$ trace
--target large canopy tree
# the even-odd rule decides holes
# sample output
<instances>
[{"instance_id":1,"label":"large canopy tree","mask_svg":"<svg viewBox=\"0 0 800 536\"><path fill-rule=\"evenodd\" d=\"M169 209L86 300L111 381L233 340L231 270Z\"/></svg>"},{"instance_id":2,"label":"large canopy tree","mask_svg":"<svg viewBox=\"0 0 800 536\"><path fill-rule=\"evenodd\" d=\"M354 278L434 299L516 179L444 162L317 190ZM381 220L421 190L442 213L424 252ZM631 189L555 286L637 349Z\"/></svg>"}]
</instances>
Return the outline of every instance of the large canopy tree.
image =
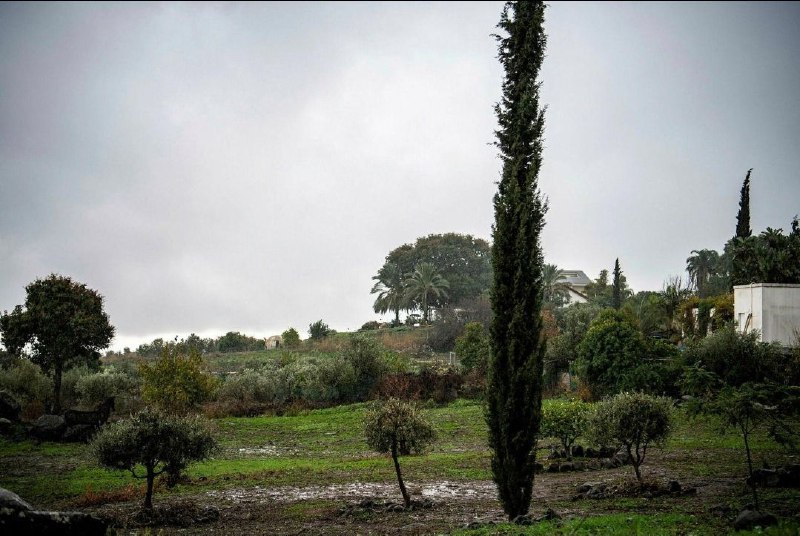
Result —
<instances>
[{"instance_id":1,"label":"large canopy tree","mask_svg":"<svg viewBox=\"0 0 800 536\"><path fill-rule=\"evenodd\" d=\"M543 362L545 347L541 310L543 290L543 255L540 243L546 205L538 189L538 174L542 164L544 109L539 106L539 74L544 56L546 38L543 27L545 7L544 2L508 2L504 7L498 27L506 34L498 37L498 55L505 72L502 98L495 108L499 125L496 142L503 162L502 176L494 200L495 217L492 252L493 280L491 298L494 315L490 330L491 354L487 378L486 401L492 473L504 511L511 520L529 511L534 477L536 438L540 428Z\"/></svg>"},{"instance_id":2,"label":"large canopy tree","mask_svg":"<svg viewBox=\"0 0 800 536\"><path fill-rule=\"evenodd\" d=\"M432 264L436 270L450 285L446 298L436 298L431 305L439 307L449 304L458 304L478 297L489 289L491 279L490 246L487 241L468 235L453 233L433 234L419 238L412 244L404 244L391 251L387 256L384 264L374 279L386 285L387 276L393 269L389 266L393 264L398 267L404 279L410 276L419 264L425 262Z\"/></svg>"},{"instance_id":3,"label":"large canopy tree","mask_svg":"<svg viewBox=\"0 0 800 536\"><path fill-rule=\"evenodd\" d=\"M103 311L103 298L99 293L67 277L53 274L44 279L38 279L26 287L26 300L24 306L17 305L11 313L5 312L0 318L0 329L2 333L2 341L8 351L18 355L30 343L32 360L54 376L54 388L52 412L58 414L61 410L60 396L62 375L64 371L78 364L99 364L100 351L108 346L114 335L114 328L110 324L108 315Z\"/></svg>"}]
</instances>

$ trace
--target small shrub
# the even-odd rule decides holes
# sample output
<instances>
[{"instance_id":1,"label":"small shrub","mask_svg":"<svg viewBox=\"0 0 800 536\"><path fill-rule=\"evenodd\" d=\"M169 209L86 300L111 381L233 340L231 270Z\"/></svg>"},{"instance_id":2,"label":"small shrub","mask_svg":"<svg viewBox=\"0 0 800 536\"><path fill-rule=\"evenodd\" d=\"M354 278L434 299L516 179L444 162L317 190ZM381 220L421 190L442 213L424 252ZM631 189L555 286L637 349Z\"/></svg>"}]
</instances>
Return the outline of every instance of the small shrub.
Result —
<instances>
[{"instance_id":1,"label":"small shrub","mask_svg":"<svg viewBox=\"0 0 800 536\"><path fill-rule=\"evenodd\" d=\"M540 432L541 437L552 437L558 439L567 455L571 460L571 447L575 440L587 432L589 419L593 405L577 400L547 400L542 405L542 418Z\"/></svg>"},{"instance_id":2,"label":"small shrub","mask_svg":"<svg viewBox=\"0 0 800 536\"><path fill-rule=\"evenodd\" d=\"M624 392L595 404L595 410L590 420L590 435L601 445L621 445L626 449L638 480L643 482L640 467L644 463L648 447L664 443L671 430L671 400L664 397L656 397L641 393L630 393Z\"/></svg>"},{"instance_id":3,"label":"small shrub","mask_svg":"<svg viewBox=\"0 0 800 536\"><path fill-rule=\"evenodd\" d=\"M181 418L150 410L144 410L128 420L117 422L103 428L92 442L90 448L93 455L100 465L111 469L130 472L134 478L146 479L146 493L143 507L147 509L152 509L153 484L156 476L165 473L175 478L192 462L207 459L216 448L216 442L201 420L197 418Z\"/></svg>"},{"instance_id":4,"label":"small shrub","mask_svg":"<svg viewBox=\"0 0 800 536\"><path fill-rule=\"evenodd\" d=\"M209 399L216 386L214 378L204 372L204 364L202 358L196 349L189 349L186 355L177 347L172 345L168 345L163 348L161 357L152 364L144 363L140 366L139 371L143 381L142 390L142 396L145 401L164 411L171 413L185 413Z\"/></svg>"},{"instance_id":5,"label":"small shrub","mask_svg":"<svg viewBox=\"0 0 800 536\"><path fill-rule=\"evenodd\" d=\"M139 389L139 383L137 379L125 373L110 368L100 373L86 375L79 378L75 386L75 390L81 405L93 407L113 396L116 400L116 404L120 407L120 399L127 399L135 397Z\"/></svg>"},{"instance_id":6,"label":"small shrub","mask_svg":"<svg viewBox=\"0 0 800 536\"><path fill-rule=\"evenodd\" d=\"M367 443L375 452L391 454L406 508L410 507L410 498L403 481L399 461L399 456L422 452L428 445L434 441L436 436L432 427L413 404L395 399L390 399L384 402L375 403L368 408L364 418L364 429Z\"/></svg>"}]
</instances>

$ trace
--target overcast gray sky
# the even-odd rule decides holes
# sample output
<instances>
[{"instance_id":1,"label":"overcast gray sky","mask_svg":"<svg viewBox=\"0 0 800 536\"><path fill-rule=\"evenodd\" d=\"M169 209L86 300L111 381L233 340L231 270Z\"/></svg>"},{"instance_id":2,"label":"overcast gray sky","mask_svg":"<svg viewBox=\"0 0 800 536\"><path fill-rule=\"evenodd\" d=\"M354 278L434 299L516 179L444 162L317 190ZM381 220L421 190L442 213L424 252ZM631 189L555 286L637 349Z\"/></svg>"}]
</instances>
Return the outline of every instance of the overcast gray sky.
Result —
<instances>
[{"instance_id":1,"label":"overcast gray sky","mask_svg":"<svg viewBox=\"0 0 800 536\"><path fill-rule=\"evenodd\" d=\"M219 335L231 329L265 337L293 326L305 336L308 324L321 318L337 330L353 330L372 318L371 279L391 249L429 233L460 232L491 239L492 200L501 165L491 144L502 77L493 38L502 3L0 4L0 311L23 302L25 284L54 272L70 276L101 292L118 335L113 347L134 346L158 336ZM734 231L740 185L748 168L753 168L751 195L752 228L758 232L769 226L786 230L800 206L800 3L565 3L553 2L547 11L548 44L541 98L547 105L544 162L539 184L551 201L543 241L547 261L595 276L618 258L634 290L658 290L668 275L681 273L691 249L720 249Z\"/></svg>"}]
</instances>

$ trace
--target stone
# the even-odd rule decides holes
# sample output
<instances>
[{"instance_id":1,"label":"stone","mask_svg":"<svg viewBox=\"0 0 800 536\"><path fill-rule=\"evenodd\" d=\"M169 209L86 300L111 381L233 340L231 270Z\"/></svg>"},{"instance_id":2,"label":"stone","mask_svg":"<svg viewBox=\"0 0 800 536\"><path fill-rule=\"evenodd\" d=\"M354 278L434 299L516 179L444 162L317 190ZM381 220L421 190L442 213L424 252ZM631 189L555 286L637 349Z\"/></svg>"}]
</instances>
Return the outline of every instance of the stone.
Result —
<instances>
[{"instance_id":1,"label":"stone","mask_svg":"<svg viewBox=\"0 0 800 536\"><path fill-rule=\"evenodd\" d=\"M675 480L671 480L668 484L668 488L670 493L677 493L681 492L682 488L680 483L679 482Z\"/></svg>"},{"instance_id":2,"label":"stone","mask_svg":"<svg viewBox=\"0 0 800 536\"><path fill-rule=\"evenodd\" d=\"M599 485L599 483L585 483L577 487L577 492L580 494L584 494L591 490L593 488Z\"/></svg>"},{"instance_id":3,"label":"stone","mask_svg":"<svg viewBox=\"0 0 800 536\"><path fill-rule=\"evenodd\" d=\"M566 462L559 465L559 472L571 472L575 470L574 464L570 462Z\"/></svg>"},{"instance_id":4,"label":"stone","mask_svg":"<svg viewBox=\"0 0 800 536\"><path fill-rule=\"evenodd\" d=\"M584 448L580 445L576 445L572 447L572 455L575 457L584 457Z\"/></svg>"},{"instance_id":5,"label":"stone","mask_svg":"<svg viewBox=\"0 0 800 536\"><path fill-rule=\"evenodd\" d=\"M41 440L59 440L66 429L66 423L63 417L56 415L43 415L36 420L30 433L35 438Z\"/></svg>"},{"instance_id":6,"label":"stone","mask_svg":"<svg viewBox=\"0 0 800 536\"><path fill-rule=\"evenodd\" d=\"M598 452L593 448L589 447L584 450L584 457L589 458L594 458L598 457Z\"/></svg>"},{"instance_id":7,"label":"stone","mask_svg":"<svg viewBox=\"0 0 800 536\"><path fill-rule=\"evenodd\" d=\"M0 508L7 508L15 511L24 510L32 510L32 506L22 499L16 494L4 488L0 488Z\"/></svg>"},{"instance_id":8,"label":"stone","mask_svg":"<svg viewBox=\"0 0 800 536\"><path fill-rule=\"evenodd\" d=\"M528 526L534 524L534 519L532 519L530 515L519 515L512 520L512 523L523 526Z\"/></svg>"},{"instance_id":9,"label":"stone","mask_svg":"<svg viewBox=\"0 0 800 536\"><path fill-rule=\"evenodd\" d=\"M777 524L777 519L773 514L756 510L746 509L740 512L733 524L735 530L747 530L759 526L763 528Z\"/></svg>"},{"instance_id":10,"label":"stone","mask_svg":"<svg viewBox=\"0 0 800 536\"><path fill-rule=\"evenodd\" d=\"M557 473L559 470L559 464L557 463L552 463L548 466L547 471L549 473Z\"/></svg>"},{"instance_id":11,"label":"stone","mask_svg":"<svg viewBox=\"0 0 800 536\"><path fill-rule=\"evenodd\" d=\"M534 468L535 472L540 473L544 471L544 467L542 463L540 462L535 462Z\"/></svg>"},{"instance_id":12,"label":"stone","mask_svg":"<svg viewBox=\"0 0 800 536\"><path fill-rule=\"evenodd\" d=\"M577 471L585 471L587 468L586 464L583 462L573 462L574 470Z\"/></svg>"},{"instance_id":13,"label":"stone","mask_svg":"<svg viewBox=\"0 0 800 536\"><path fill-rule=\"evenodd\" d=\"M5 390L0 390L0 418L5 418L12 422L19 422L19 415L21 408L20 404L12 394Z\"/></svg>"},{"instance_id":14,"label":"stone","mask_svg":"<svg viewBox=\"0 0 800 536\"><path fill-rule=\"evenodd\" d=\"M43 512L28 510L13 511L6 509L0 509L0 534L12 534L16 536L38 536L46 534L64 536L105 536L107 529L107 524L99 518L88 514L77 512Z\"/></svg>"},{"instance_id":15,"label":"stone","mask_svg":"<svg viewBox=\"0 0 800 536\"><path fill-rule=\"evenodd\" d=\"M777 470L760 468L753 470L752 476L747 478L747 482L748 486L777 487L780 485L781 479Z\"/></svg>"},{"instance_id":16,"label":"stone","mask_svg":"<svg viewBox=\"0 0 800 536\"><path fill-rule=\"evenodd\" d=\"M10 419L4 418L0 418L0 434L6 435L11 433L12 429L13 429L14 425Z\"/></svg>"}]
</instances>

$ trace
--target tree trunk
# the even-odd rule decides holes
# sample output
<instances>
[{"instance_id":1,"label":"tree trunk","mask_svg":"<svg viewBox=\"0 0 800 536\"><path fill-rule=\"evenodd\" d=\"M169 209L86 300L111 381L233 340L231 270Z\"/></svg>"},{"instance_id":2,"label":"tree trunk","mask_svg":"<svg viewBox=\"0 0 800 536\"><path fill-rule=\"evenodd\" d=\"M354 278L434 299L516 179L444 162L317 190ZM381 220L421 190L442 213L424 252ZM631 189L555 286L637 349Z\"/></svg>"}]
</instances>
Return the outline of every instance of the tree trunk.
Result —
<instances>
[{"instance_id":1,"label":"tree trunk","mask_svg":"<svg viewBox=\"0 0 800 536\"><path fill-rule=\"evenodd\" d=\"M757 491L755 483L753 480L753 470L751 452L749 445L749 433L744 426L742 427L742 431L746 452L748 468L748 479L752 492L754 500L754 505L756 510L759 510L759 503Z\"/></svg>"},{"instance_id":2,"label":"tree trunk","mask_svg":"<svg viewBox=\"0 0 800 536\"><path fill-rule=\"evenodd\" d=\"M153 506L152 503L153 487L154 483L155 473L153 468L148 466L147 469L146 482L147 480L147 487L145 499L143 505L145 509L152 510Z\"/></svg>"},{"instance_id":3,"label":"tree trunk","mask_svg":"<svg viewBox=\"0 0 800 536\"><path fill-rule=\"evenodd\" d=\"M60 364L56 364L54 371L54 383L53 381L54 388L53 395L52 414L59 415L61 412L61 395L62 373L62 367Z\"/></svg>"},{"instance_id":4,"label":"tree trunk","mask_svg":"<svg viewBox=\"0 0 800 536\"><path fill-rule=\"evenodd\" d=\"M400 489L404 500L405 508L409 508L411 504L410 498L405 486L402 478L401 471L398 459L397 445L393 443L391 453L393 460L397 476Z\"/></svg>"}]
</instances>

